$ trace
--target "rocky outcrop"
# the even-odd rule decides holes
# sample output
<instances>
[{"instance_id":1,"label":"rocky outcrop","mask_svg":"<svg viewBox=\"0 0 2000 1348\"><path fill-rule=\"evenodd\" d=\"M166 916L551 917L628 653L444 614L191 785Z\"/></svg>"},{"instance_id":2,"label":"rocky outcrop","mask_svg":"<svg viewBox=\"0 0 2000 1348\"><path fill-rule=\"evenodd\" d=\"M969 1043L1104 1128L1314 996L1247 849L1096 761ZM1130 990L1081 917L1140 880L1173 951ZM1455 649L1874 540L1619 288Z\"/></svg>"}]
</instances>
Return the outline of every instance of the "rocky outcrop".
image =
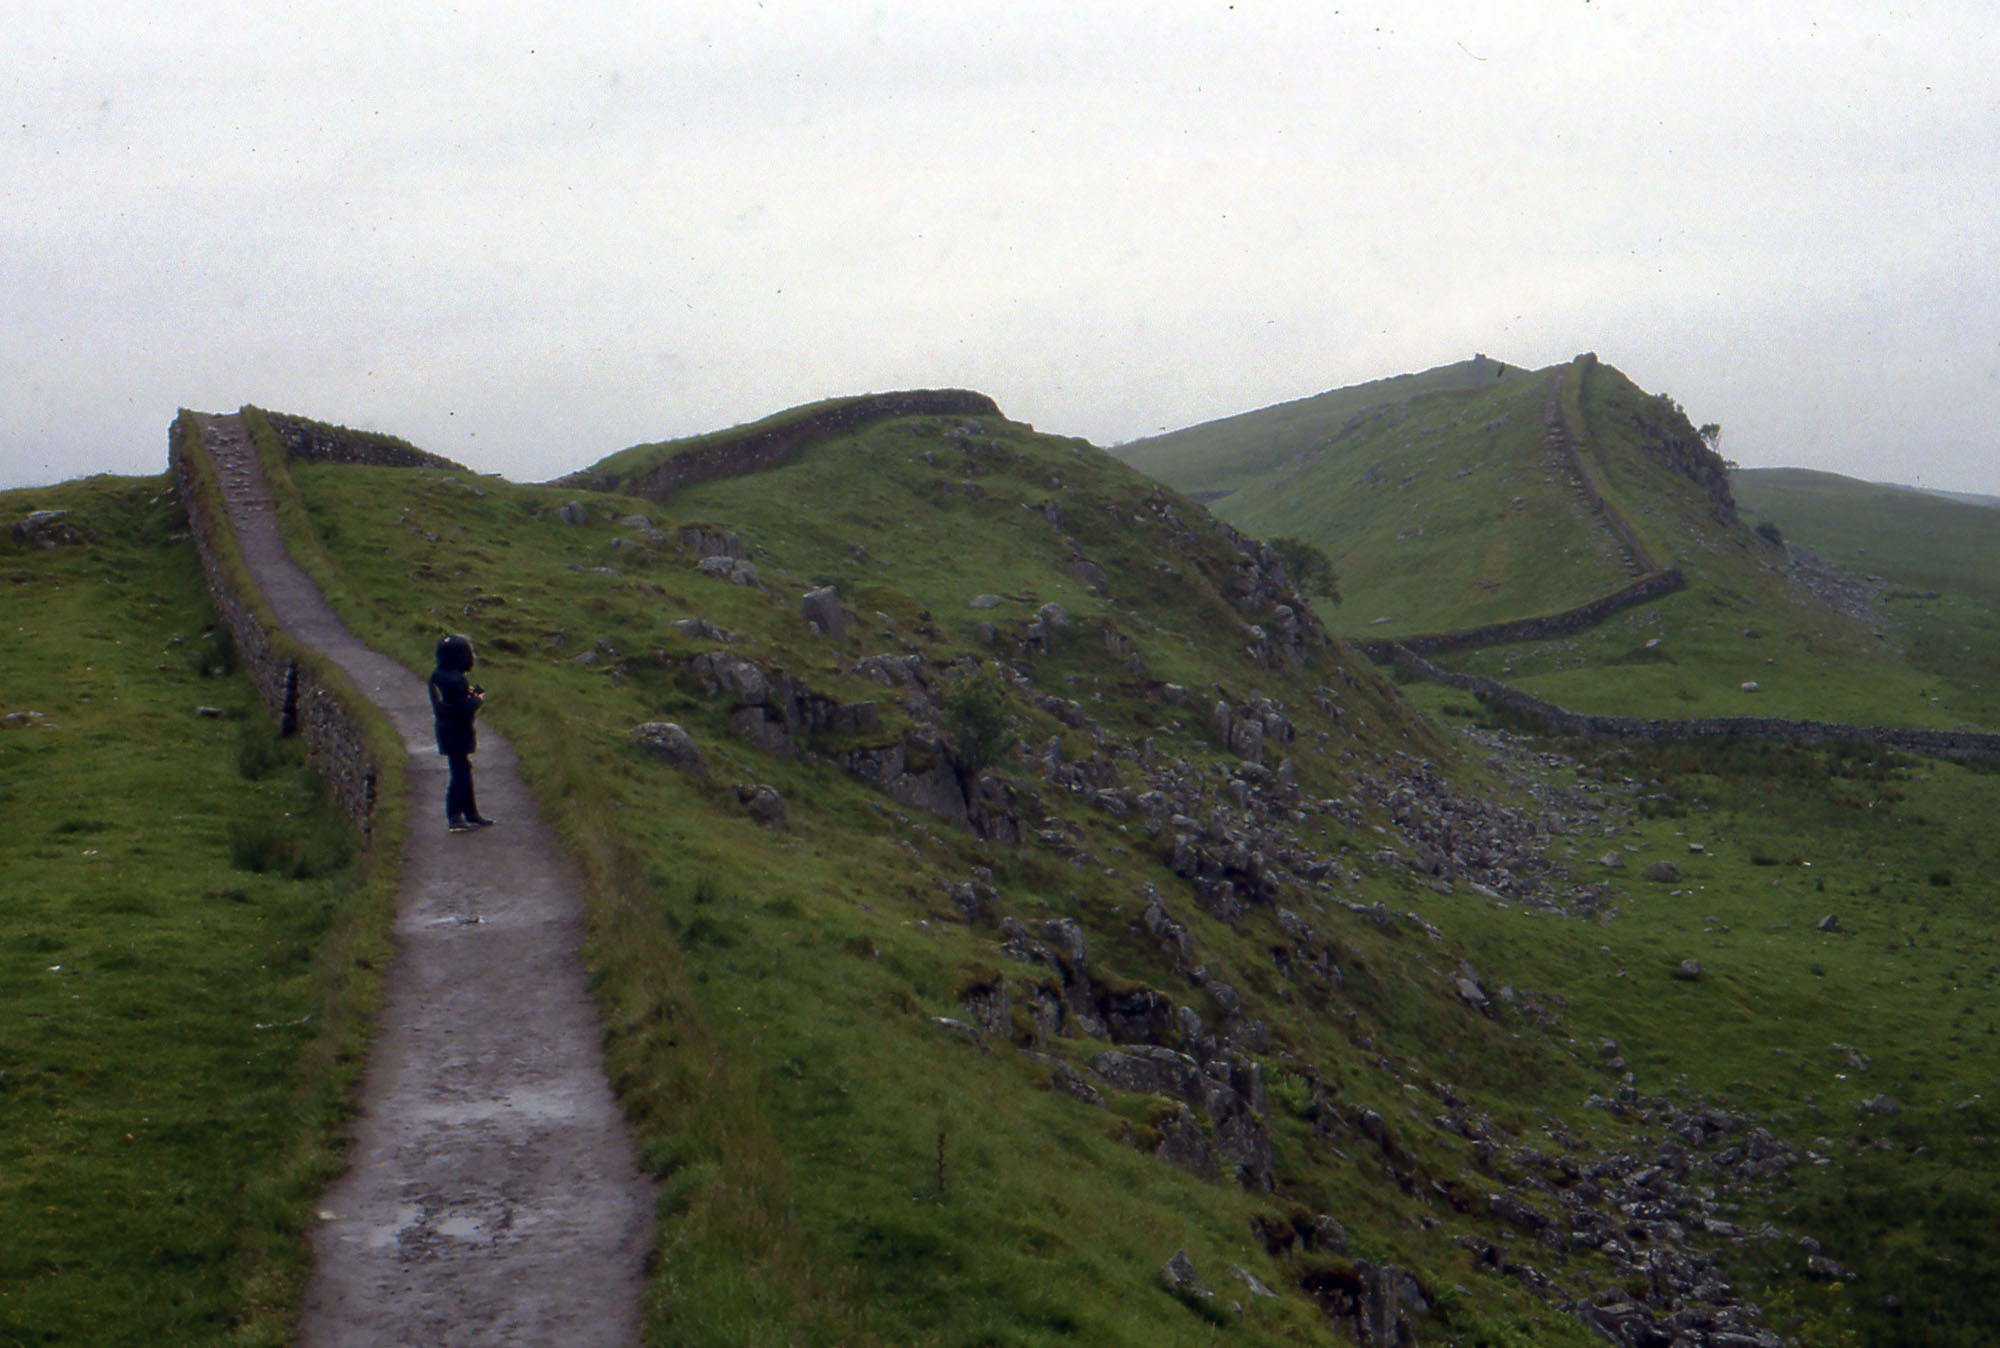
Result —
<instances>
[{"instance_id":1,"label":"rocky outcrop","mask_svg":"<svg viewBox=\"0 0 2000 1348\"><path fill-rule=\"evenodd\" d=\"M69 511L60 509L33 511L11 525L10 533L15 542L25 546L46 550L83 543L85 535L68 517Z\"/></svg>"},{"instance_id":2,"label":"rocky outcrop","mask_svg":"<svg viewBox=\"0 0 2000 1348\"><path fill-rule=\"evenodd\" d=\"M1132 1093L1159 1095L1181 1103L1181 1108L1160 1122L1156 1152L1171 1163L1207 1178L1224 1178L1248 1188L1268 1191L1272 1188L1275 1147L1264 1120L1268 1107L1260 1067L1249 1058L1228 1051L1202 1062L1169 1048L1143 1045L1100 1053L1089 1063L1093 1073L1112 1086ZM1187 1106L1199 1108L1210 1124L1205 1131Z\"/></svg>"}]
</instances>

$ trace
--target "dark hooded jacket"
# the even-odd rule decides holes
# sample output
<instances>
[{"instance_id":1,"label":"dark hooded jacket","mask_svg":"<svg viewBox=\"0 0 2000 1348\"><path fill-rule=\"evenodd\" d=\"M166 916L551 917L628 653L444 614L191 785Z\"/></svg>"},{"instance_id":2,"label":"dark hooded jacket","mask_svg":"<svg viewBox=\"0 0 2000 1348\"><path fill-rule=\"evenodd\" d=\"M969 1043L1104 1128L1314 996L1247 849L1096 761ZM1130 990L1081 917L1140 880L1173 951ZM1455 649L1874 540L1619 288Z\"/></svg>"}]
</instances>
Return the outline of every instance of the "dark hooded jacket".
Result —
<instances>
[{"instance_id":1,"label":"dark hooded jacket","mask_svg":"<svg viewBox=\"0 0 2000 1348\"><path fill-rule=\"evenodd\" d=\"M475 717L481 705L481 697L473 691L467 675L474 662L473 646L467 637L456 635L440 640L436 651L437 666L429 680L428 690L433 712L438 753L445 755L469 755L476 750Z\"/></svg>"}]
</instances>

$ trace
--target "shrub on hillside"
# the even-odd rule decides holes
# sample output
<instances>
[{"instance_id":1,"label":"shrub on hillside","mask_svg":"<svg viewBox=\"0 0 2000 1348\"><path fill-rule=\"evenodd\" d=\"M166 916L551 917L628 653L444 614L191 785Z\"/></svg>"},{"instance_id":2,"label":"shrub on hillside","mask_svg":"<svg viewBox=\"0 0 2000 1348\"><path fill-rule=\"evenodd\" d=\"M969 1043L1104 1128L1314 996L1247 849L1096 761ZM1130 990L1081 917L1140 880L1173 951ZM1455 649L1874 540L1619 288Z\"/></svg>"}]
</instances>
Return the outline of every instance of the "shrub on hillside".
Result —
<instances>
[{"instance_id":1,"label":"shrub on hillside","mask_svg":"<svg viewBox=\"0 0 2000 1348\"><path fill-rule=\"evenodd\" d=\"M970 782L1012 748L1018 736L1005 689L996 674L983 672L959 678L943 695L944 721L952 764L963 779Z\"/></svg>"},{"instance_id":2,"label":"shrub on hillside","mask_svg":"<svg viewBox=\"0 0 2000 1348\"><path fill-rule=\"evenodd\" d=\"M1320 548L1295 536L1270 539L1270 548L1277 553L1292 583L1302 595L1325 597L1337 605L1342 601L1337 588L1337 578L1332 562Z\"/></svg>"}]
</instances>

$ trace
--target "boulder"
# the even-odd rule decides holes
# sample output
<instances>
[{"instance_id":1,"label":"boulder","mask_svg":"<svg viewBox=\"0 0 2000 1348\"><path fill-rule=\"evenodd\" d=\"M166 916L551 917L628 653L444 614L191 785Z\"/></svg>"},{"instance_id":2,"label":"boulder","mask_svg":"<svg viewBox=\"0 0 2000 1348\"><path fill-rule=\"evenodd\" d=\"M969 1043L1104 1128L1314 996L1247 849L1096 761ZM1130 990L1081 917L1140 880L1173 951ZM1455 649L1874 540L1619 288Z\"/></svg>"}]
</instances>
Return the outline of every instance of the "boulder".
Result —
<instances>
[{"instance_id":1,"label":"boulder","mask_svg":"<svg viewBox=\"0 0 2000 1348\"><path fill-rule=\"evenodd\" d=\"M1653 862L1643 873L1645 879L1652 882L1668 883L1677 882L1680 878L1679 868L1671 861L1663 859Z\"/></svg>"},{"instance_id":2,"label":"boulder","mask_svg":"<svg viewBox=\"0 0 2000 1348\"><path fill-rule=\"evenodd\" d=\"M738 798L748 814L762 826L781 831L786 827L785 810L782 798L775 788L765 784L740 784L735 788Z\"/></svg>"},{"instance_id":3,"label":"boulder","mask_svg":"<svg viewBox=\"0 0 2000 1348\"><path fill-rule=\"evenodd\" d=\"M1673 976L1683 981L1700 981L1704 975L1703 967L1698 959L1689 958L1681 960Z\"/></svg>"},{"instance_id":4,"label":"boulder","mask_svg":"<svg viewBox=\"0 0 2000 1348\"><path fill-rule=\"evenodd\" d=\"M802 613L811 628L821 636L838 637L845 631L846 618L840 603L837 587L826 586L807 592L802 599Z\"/></svg>"},{"instance_id":5,"label":"boulder","mask_svg":"<svg viewBox=\"0 0 2000 1348\"><path fill-rule=\"evenodd\" d=\"M704 525L689 525L679 529L676 547L698 560L714 557L725 557L733 561L745 560L745 551L740 537L733 532Z\"/></svg>"},{"instance_id":6,"label":"boulder","mask_svg":"<svg viewBox=\"0 0 2000 1348\"><path fill-rule=\"evenodd\" d=\"M560 507L556 512L557 519L566 525L579 526L588 523L588 514L581 502L571 501Z\"/></svg>"},{"instance_id":7,"label":"boulder","mask_svg":"<svg viewBox=\"0 0 2000 1348\"><path fill-rule=\"evenodd\" d=\"M669 722L647 722L633 728L631 735L643 748L659 757L677 770L696 778L705 778L707 774L704 756L691 735L680 724Z\"/></svg>"},{"instance_id":8,"label":"boulder","mask_svg":"<svg viewBox=\"0 0 2000 1348\"><path fill-rule=\"evenodd\" d=\"M988 593L983 593L976 596L969 601L969 606L975 609L987 610L998 607L1002 601L999 595Z\"/></svg>"},{"instance_id":9,"label":"boulder","mask_svg":"<svg viewBox=\"0 0 2000 1348\"><path fill-rule=\"evenodd\" d=\"M1157 1275L1160 1285L1170 1292L1180 1296L1208 1299L1213 1297L1213 1292L1197 1275L1184 1249L1177 1249L1167 1262L1162 1266Z\"/></svg>"}]
</instances>

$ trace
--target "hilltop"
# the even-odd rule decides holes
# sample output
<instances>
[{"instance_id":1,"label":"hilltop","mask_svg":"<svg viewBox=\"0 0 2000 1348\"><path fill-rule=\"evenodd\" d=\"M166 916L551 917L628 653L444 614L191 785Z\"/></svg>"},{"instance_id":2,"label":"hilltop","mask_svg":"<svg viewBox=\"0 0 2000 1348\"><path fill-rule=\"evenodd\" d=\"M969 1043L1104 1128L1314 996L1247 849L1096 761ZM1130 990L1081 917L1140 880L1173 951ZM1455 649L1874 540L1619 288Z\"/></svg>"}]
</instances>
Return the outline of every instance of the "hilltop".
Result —
<instances>
[{"instance_id":1,"label":"hilltop","mask_svg":"<svg viewBox=\"0 0 2000 1348\"><path fill-rule=\"evenodd\" d=\"M1485 361L1327 396L1303 440L1198 470L1215 512L1084 441L1037 433L962 389L832 400L708 436L631 447L547 485L510 484L384 441L246 408L290 547L355 633L419 666L444 628L475 637L492 717L589 886L586 950L613 1083L663 1195L646 1311L657 1342L1278 1343L1715 1343L1981 1341L2000 1192L1989 1163L1992 1028L1975 1000L1996 979L1994 775L1864 744L1566 742L1445 686L1384 675L1348 640L1534 617L1670 571L1679 583L1571 632L1437 654L1569 702L1669 716L1752 696L1783 710L1945 725L1961 717L1860 610L1842 614L1742 518L1681 409L1592 360L1530 372ZM15 539L9 562L87 597L107 545L170 549L172 499L142 518L75 484L0 505L70 510L62 546ZM1345 604L1302 596L1266 537L1293 532L1336 557ZM52 874L68 815L24 828L9 874ZM1382 502L1422 525L1432 568L1406 582ZM206 622L183 586L153 595L161 633ZM50 682L36 685L52 719L87 724L94 711ZM107 947L117 931L78 904L75 919ZM105 1295L75 1264L66 1296Z\"/></svg>"}]
</instances>

